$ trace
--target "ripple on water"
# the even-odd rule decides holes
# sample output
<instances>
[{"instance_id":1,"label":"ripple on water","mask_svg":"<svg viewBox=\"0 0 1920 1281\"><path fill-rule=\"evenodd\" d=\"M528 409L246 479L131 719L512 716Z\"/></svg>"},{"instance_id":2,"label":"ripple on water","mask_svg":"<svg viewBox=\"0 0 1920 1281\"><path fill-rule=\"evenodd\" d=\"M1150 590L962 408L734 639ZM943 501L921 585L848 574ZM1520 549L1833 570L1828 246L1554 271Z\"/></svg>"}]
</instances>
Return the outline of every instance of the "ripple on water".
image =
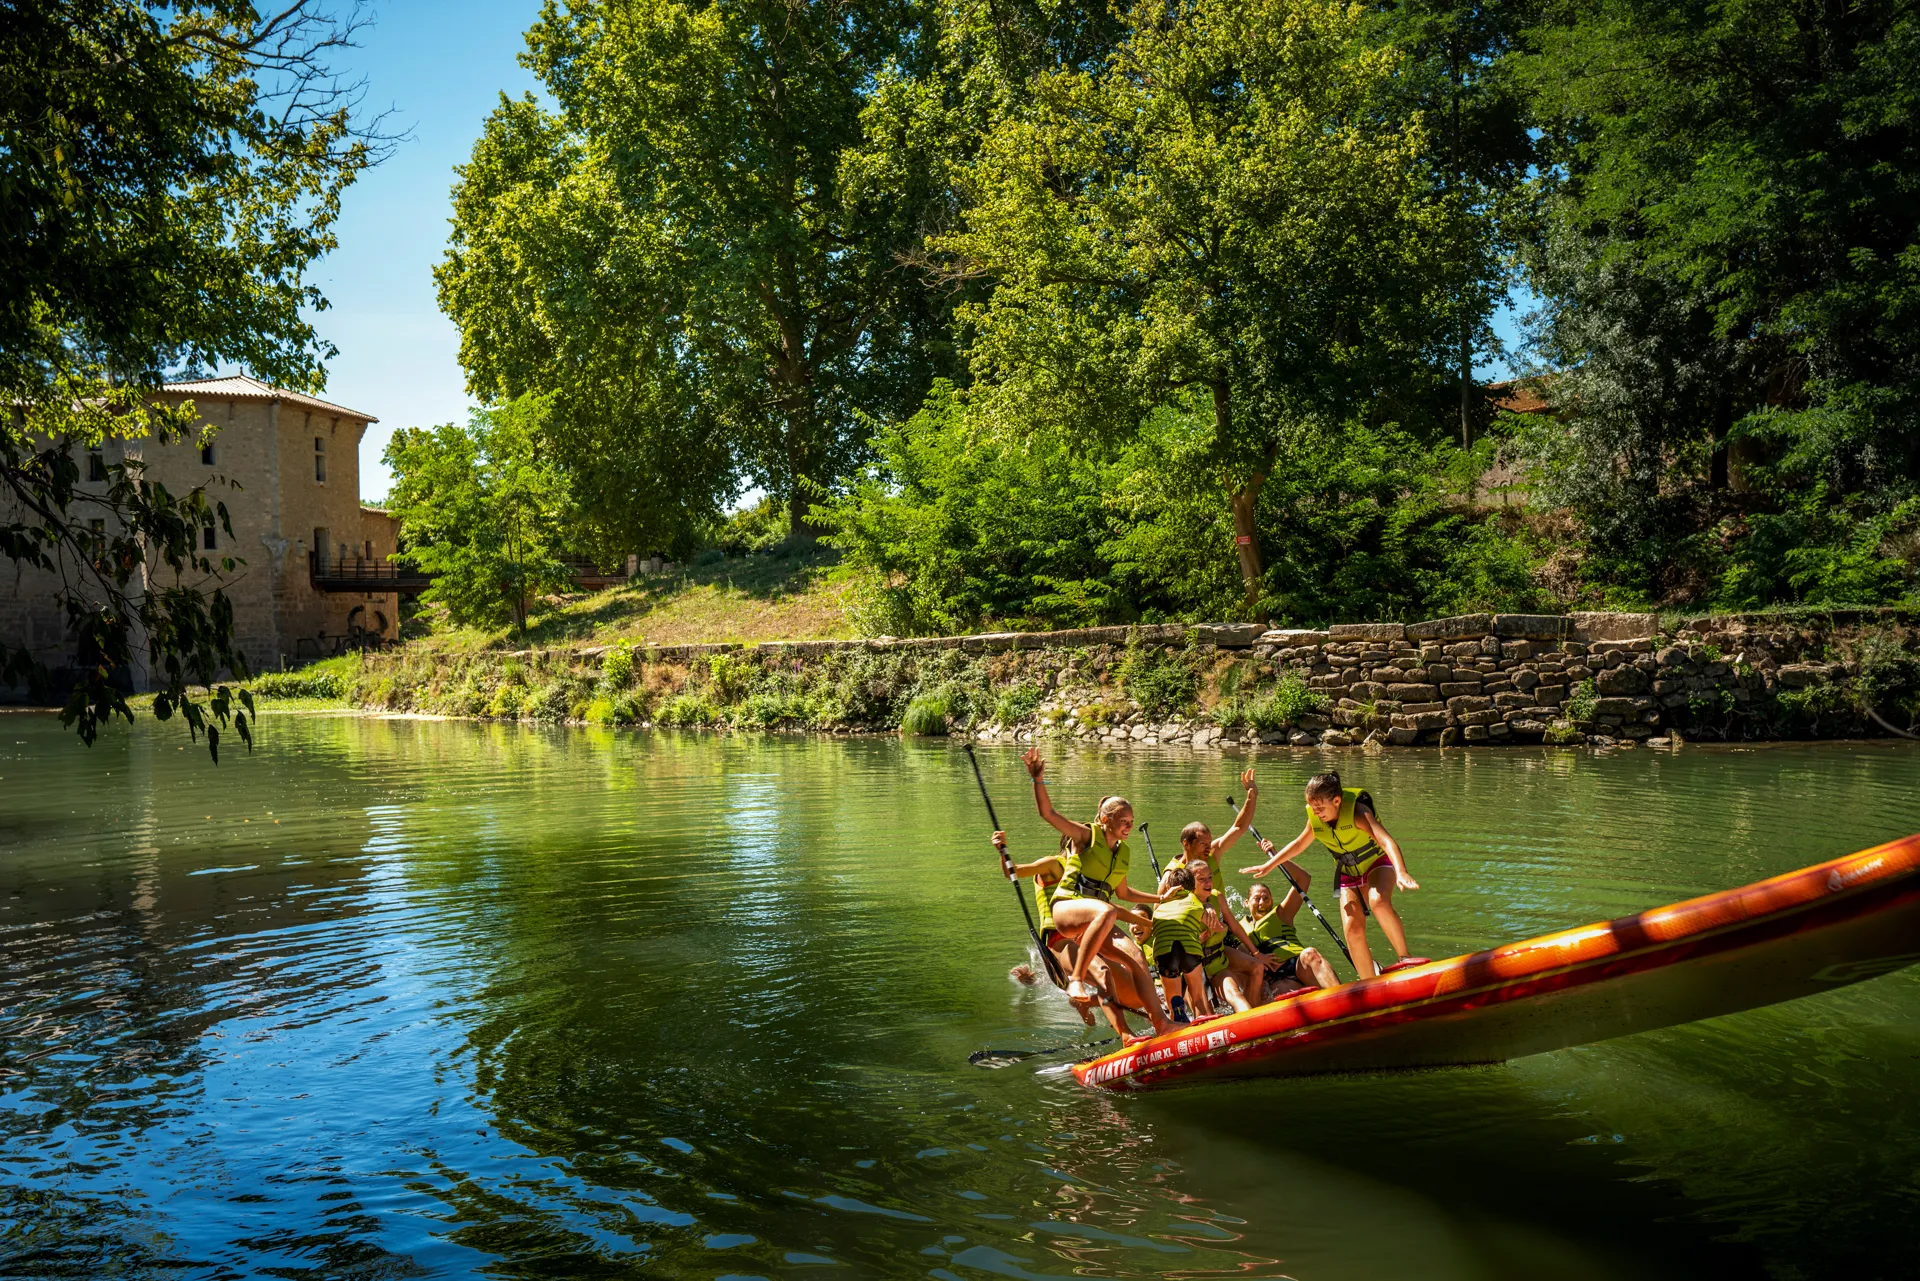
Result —
<instances>
[{"instance_id":1,"label":"ripple on water","mask_svg":"<svg viewBox=\"0 0 1920 1281\"><path fill-rule=\"evenodd\" d=\"M595 734L445 723L273 717L255 754L212 768L148 725L83 752L47 720L22 717L0 755L0 968L0 1168L10 1219L0 1258L14 1274L434 1274L785 1275L818 1267L876 1276L1480 1276L1872 1273L1920 1225L1906 1189L1920 1152L1910 1072L1920 1050L1920 982L1910 972L1809 1001L1485 1070L1249 1085L1125 1099L1088 1095L1058 1072L968 1069L974 1048L1068 1044L1088 1034L1054 995L1005 981L1027 946L956 752L890 741ZM1409 754L1341 759L1350 782L1371 788L1426 887L1403 904L1419 949L1440 956L1741 883L1920 827L1920 756L1898 747L1826 747L1749 752ZM1238 762L1177 755L1113 756L1061 749L1051 776L1068 813L1119 790L1161 831L1214 813ZM1021 858L1050 850L1013 753L983 749L981 760ZM1264 830L1290 836L1298 783L1320 756L1261 757Z\"/></svg>"}]
</instances>

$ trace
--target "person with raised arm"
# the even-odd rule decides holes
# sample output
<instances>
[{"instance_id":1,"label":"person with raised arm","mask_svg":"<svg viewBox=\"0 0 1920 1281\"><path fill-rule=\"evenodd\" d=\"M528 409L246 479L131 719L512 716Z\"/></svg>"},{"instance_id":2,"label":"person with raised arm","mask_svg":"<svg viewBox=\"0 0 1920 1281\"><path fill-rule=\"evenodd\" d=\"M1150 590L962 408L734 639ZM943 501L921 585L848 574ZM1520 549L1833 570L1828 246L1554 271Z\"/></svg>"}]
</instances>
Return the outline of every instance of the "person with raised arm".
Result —
<instances>
[{"instance_id":1,"label":"person with raised arm","mask_svg":"<svg viewBox=\"0 0 1920 1281\"><path fill-rule=\"evenodd\" d=\"M1095 1001L1100 994L1086 979L1087 969L1096 956L1127 971L1137 987L1148 995L1148 1013L1158 1033L1172 1026L1159 1002L1156 987L1146 969L1113 936L1118 914L1114 900L1151 906L1161 901L1158 894L1143 893L1127 884L1131 850L1126 841L1134 826L1133 807L1122 796L1105 796L1090 821L1082 823L1060 815L1052 805L1043 778L1045 763L1037 747L1023 754L1040 817L1066 838L1059 856L1062 874L1050 903L1054 929L1063 938L1077 943L1066 986L1069 1000L1077 1003Z\"/></svg>"},{"instance_id":2,"label":"person with raised arm","mask_svg":"<svg viewBox=\"0 0 1920 1281\"><path fill-rule=\"evenodd\" d=\"M1287 895L1276 905L1268 885L1261 883L1255 885L1247 897L1249 915L1241 924L1262 958L1270 986L1285 990L1271 992L1274 997L1302 987L1334 987L1339 983L1329 963L1317 949L1301 943L1294 921L1304 900L1300 889L1290 886ZM1299 869L1296 874L1305 881L1306 870Z\"/></svg>"},{"instance_id":3,"label":"person with raised arm","mask_svg":"<svg viewBox=\"0 0 1920 1281\"><path fill-rule=\"evenodd\" d=\"M1366 925L1368 908L1379 922L1400 961L1411 960L1405 930L1392 899L1394 891L1417 891L1420 885L1410 874L1400 847L1378 818L1372 797L1363 789L1343 787L1337 772L1310 777L1305 790L1307 821L1302 833L1262 864L1240 869L1243 874L1262 878L1283 863L1295 859L1317 842L1334 854L1344 934L1359 978L1370 978L1379 973L1367 948Z\"/></svg>"},{"instance_id":4,"label":"person with raised arm","mask_svg":"<svg viewBox=\"0 0 1920 1281\"><path fill-rule=\"evenodd\" d=\"M1063 856L1069 845L1068 837L1061 837L1061 853L1029 863L1013 864L1006 851L1006 833L995 831L993 840L1000 853L1004 874L1010 879L1031 879L1039 921L1039 938L1050 959L1049 977L1068 974L1074 962L1077 945L1061 936L1052 915L1052 893L1064 876ZM1129 1009L1153 1019L1154 1002L1150 982L1145 993L1137 989L1131 969L1113 966L1096 956L1085 971L1099 993L1099 1002L1108 1021L1124 1043L1142 1039L1134 1034L1124 1016ZM1032 986L1040 980L1030 964L1015 965L1010 976L1024 985ZM1092 1010L1085 1002L1075 1002L1074 1007L1088 1025L1092 1026ZM1131 919L1145 925L1146 917L1124 912ZM1122 939L1117 945L1126 949L1130 944Z\"/></svg>"}]
</instances>

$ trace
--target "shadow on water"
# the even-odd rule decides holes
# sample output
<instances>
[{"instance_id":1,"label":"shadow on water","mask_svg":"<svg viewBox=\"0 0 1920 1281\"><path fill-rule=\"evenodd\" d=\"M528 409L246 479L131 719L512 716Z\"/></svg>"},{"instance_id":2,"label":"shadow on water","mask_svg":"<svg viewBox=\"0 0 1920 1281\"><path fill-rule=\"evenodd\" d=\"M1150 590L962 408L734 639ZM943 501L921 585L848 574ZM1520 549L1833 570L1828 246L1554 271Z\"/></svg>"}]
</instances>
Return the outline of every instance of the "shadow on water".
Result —
<instances>
[{"instance_id":1,"label":"shadow on water","mask_svg":"<svg viewBox=\"0 0 1920 1281\"><path fill-rule=\"evenodd\" d=\"M957 752L890 741L612 734L425 722L274 717L259 752L213 770L146 726L84 755L48 721L0 746L0 919L6 977L0 1112L0 1273L43 1276L750 1276L1482 1278L1894 1276L1915 1228L1920 981L1904 973L1812 1000L1477 1071L1245 1084L1139 1096L1091 1095L1057 1072L968 1068L973 1048L1071 1042L1080 1025L1056 998L1006 981L1025 944ZM1788 753L1615 757L1508 753L1342 760L1376 794L1427 888L1406 905L1417 942L1440 956L1736 884L1920 827L1920 755L1829 747ZM1121 790L1160 828L1202 816L1236 761L1060 752L1054 758L1063 809ZM1019 855L1047 847L1012 752L981 752ZM1281 835L1297 783L1321 758L1262 757L1268 833Z\"/></svg>"}]
</instances>

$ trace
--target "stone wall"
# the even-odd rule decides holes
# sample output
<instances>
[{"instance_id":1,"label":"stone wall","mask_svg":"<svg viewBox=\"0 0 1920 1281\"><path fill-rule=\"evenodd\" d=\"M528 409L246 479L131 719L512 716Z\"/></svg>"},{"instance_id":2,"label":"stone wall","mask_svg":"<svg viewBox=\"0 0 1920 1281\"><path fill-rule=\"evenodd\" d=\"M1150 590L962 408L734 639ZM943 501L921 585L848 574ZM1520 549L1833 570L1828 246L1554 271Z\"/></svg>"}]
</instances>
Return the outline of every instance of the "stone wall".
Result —
<instances>
[{"instance_id":1,"label":"stone wall","mask_svg":"<svg viewBox=\"0 0 1920 1281\"><path fill-rule=\"evenodd\" d=\"M951 705L951 732L1002 742L1057 736L1111 744L1362 746L1673 743L1690 739L1853 737L1887 732L1870 717L1862 691L1887 682L1862 679L1862 663L1901 666L1908 684L1920 685L1920 614L1896 610L1854 611L1796 623L1765 616L1704 619L1666 627L1650 614L1473 615L1407 624L1340 624L1321 630L1271 630L1258 625L1169 625L951 637L634 648L618 688L600 679L606 648L447 656L407 650L363 659L365 701L397 709L543 719L594 718L616 723L860 731L895 730L909 703L925 697Z\"/></svg>"}]
</instances>

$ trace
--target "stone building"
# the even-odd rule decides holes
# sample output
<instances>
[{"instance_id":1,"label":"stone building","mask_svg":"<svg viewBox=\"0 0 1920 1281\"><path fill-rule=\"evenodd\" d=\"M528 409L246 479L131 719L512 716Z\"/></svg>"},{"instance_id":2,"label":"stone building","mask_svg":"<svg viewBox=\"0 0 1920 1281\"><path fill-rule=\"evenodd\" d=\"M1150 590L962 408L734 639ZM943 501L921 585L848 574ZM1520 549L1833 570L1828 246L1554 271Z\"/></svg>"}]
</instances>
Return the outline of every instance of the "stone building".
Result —
<instances>
[{"instance_id":1,"label":"stone building","mask_svg":"<svg viewBox=\"0 0 1920 1281\"><path fill-rule=\"evenodd\" d=\"M244 561L222 585L233 604L237 645L255 671L273 670L398 636L398 593L406 582L386 560L397 548L397 521L360 503L359 443L373 415L240 376L166 384L159 395L173 404L189 400L199 420L215 430L206 446L191 438L164 445L149 438L110 442L81 462L82 488L104 490L107 465L138 458L148 476L178 494L207 483L211 497L227 504L233 535L212 527L202 533L205 552ZM0 635L15 644L23 641L56 670L71 661L72 651L52 579L45 574L19 573L0 583ZM149 687L148 673L138 670L128 675L135 688Z\"/></svg>"}]
</instances>

